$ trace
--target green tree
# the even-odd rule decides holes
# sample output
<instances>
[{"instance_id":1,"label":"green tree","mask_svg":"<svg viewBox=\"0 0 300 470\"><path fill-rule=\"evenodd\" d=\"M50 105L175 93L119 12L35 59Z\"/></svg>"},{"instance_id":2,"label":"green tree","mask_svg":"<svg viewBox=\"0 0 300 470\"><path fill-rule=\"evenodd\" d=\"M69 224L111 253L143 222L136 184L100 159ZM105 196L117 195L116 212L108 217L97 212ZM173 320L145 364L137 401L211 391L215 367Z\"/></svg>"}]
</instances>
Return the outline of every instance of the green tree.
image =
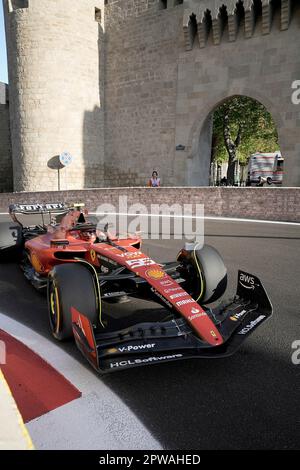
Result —
<instances>
[{"instance_id":1,"label":"green tree","mask_svg":"<svg viewBox=\"0 0 300 470\"><path fill-rule=\"evenodd\" d=\"M271 115L262 104L251 98L244 96L234 96L221 104L214 113L213 118L213 146L212 155L213 161L219 162L228 161L227 179L229 184L234 184L234 171L237 158L242 163L247 163L249 156L257 151L264 152L272 152L278 150L278 136L275 124Z\"/></svg>"}]
</instances>

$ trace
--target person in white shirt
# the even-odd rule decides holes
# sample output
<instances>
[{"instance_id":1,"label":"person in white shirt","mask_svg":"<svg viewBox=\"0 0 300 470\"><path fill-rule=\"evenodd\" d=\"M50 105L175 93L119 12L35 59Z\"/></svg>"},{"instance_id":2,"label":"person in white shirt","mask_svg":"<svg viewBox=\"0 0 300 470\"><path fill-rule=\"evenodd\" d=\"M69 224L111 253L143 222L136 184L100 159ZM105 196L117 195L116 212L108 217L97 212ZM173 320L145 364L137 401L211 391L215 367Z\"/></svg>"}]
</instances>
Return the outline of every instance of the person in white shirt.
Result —
<instances>
[{"instance_id":1,"label":"person in white shirt","mask_svg":"<svg viewBox=\"0 0 300 470\"><path fill-rule=\"evenodd\" d=\"M149 181L148 184L149 187L159 187L160 185L160 178L158 177L158 173L157 171L153 171L152 176Z\"/></svg>"}]
</instances>

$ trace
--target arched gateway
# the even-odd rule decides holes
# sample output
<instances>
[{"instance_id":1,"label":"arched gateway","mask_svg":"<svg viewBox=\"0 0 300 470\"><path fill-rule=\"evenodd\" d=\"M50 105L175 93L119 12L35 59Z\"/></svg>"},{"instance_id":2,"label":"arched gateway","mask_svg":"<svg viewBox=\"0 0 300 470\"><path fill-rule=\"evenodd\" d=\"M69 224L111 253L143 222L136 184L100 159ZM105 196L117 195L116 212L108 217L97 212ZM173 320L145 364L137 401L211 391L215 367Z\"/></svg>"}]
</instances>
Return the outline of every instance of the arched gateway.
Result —
<instances>
[{"instance_id":1,"label":"arched gateway","mask_svg":"<svg viewBox=\"0 0 300 470\"><path fill-rule=\"evenodd\" d=\"M278 133L278 149L281 149L281 141L284 140L281 132L282 126L282 119L279 113L273 115L265 104L261 102L261 96L248 89L246 95L242 95L235 93L228 97L225 93L215 97L216 103L213 105L208 104L206 108L202 109L192 127L190 133L188 143L189 153L187 158L186 173L186 184L189 186L205 186L209 185L212 153L213 131L213 114L221 105L235 96L246 96L254 100L263 105L266 111L270 112ZM274 110L270 102L267 104Z\"/></svg>"}]
</instances>

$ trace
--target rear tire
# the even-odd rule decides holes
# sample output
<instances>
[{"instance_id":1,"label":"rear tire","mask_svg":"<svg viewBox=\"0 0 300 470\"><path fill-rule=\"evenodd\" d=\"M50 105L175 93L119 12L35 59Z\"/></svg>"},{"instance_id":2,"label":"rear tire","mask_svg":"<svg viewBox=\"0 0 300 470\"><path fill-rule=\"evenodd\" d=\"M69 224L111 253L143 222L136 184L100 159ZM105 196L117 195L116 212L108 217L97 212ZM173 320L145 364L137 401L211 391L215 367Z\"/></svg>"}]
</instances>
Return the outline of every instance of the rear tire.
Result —
<instances>
[{"instance_id":1,"label":"rear tire","mask_svg":"<svg viewBox=\"0 0 300 470\"><path fill-rule=\"evenodd\" d=\"M64 341L73 338L71 306L75 308L89 319L93 325L97 325L98 317L97 300L95 292L95 286L93 276L89 269L79 263L70 263L56 266L49 275L48 282L48 290L47 294L48 300L48 309L51 332L56 339L60 341Z\"/></svg>"}]
</instances>

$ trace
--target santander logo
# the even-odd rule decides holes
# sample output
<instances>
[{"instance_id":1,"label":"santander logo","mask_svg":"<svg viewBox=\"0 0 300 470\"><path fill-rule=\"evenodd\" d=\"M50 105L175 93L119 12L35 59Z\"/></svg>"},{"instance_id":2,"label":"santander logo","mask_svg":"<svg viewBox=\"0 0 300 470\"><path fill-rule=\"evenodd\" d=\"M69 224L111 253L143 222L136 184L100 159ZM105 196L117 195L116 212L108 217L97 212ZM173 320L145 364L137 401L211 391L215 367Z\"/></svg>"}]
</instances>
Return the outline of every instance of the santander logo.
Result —
<instances>
[{"instance_id":1,"label":"santander logo","mask_svg":"<svg viewBox=\"0 0 300 470\"><path fill-rule=\"evenodd\" d=\"M200 312L200 310L194 307L191 309L191 313L195 314Z\"/></svg>"},{"instance_id":2,"label":"santander logo","mask_svg":"<svg viewBox=\"0 0 300 470\"><path fill-rule=\"evenodd\" d=\"M188 316L188 320L191 321L197 319L195 318L205 317L206 315L206 314L203 310L202 312L198 309L194 307L191 310L192 315Z\"/></svg>"}]
</instances>

